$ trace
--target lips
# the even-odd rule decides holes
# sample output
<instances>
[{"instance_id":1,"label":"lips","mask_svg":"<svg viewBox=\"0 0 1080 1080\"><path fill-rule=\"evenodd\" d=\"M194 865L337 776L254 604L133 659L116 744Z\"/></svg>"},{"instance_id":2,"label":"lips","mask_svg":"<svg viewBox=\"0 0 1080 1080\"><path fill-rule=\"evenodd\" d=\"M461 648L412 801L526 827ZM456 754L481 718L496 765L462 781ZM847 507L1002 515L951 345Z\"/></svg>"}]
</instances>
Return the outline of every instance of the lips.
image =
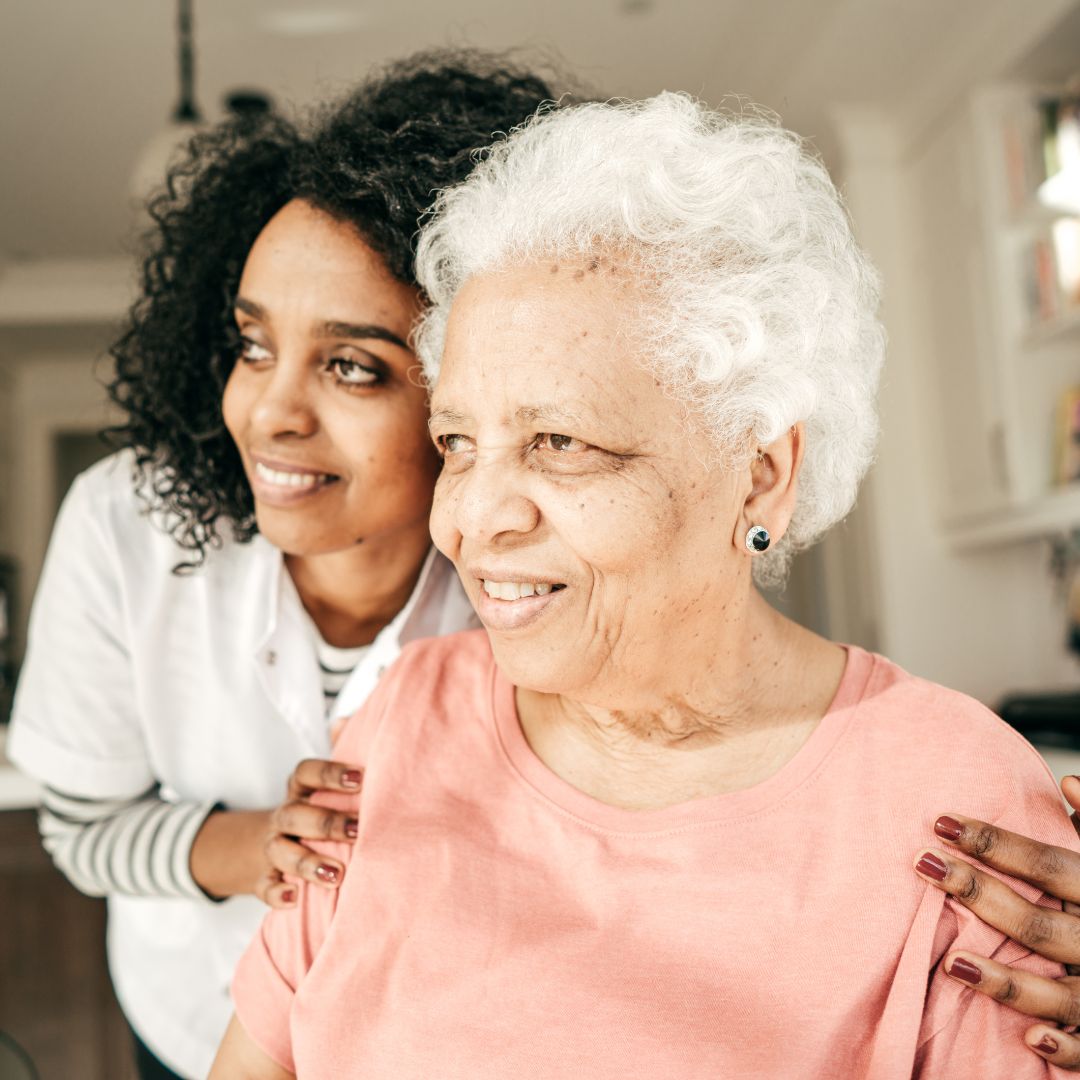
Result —
<instances>
[{"instance_id":1,"label":"lips","mask_svg":"<svg viewBox=\"0 0 1080 1080\"><path fill-rule=\"evenodd\" d=\"M564 602L567 586L561 582L537 580L530 573L520 574L491 569L474 572L473 579L479 581L481 587L474 602L477 613L487 629L496 632L518 630L529 626L538 620L551 608Z\"/></svg>"},{"instance_id":2,"label":"lips","mask_svg":"<svg viewBox=\"0 0 1080 1080\"><path fill-rule=\"evenodd\" d=\"M320 471L309 466L253 457L251 480L253 492L259 501L276 505L288 505L324 489L339 479L336 475Z\"/></svg>"},{"instance_id":3,"label":"lips","mask_svg":"<svg viewBox=\"0 0 1080 1080\"><path fill-rule=\"evenodd\" d=\"M535 595L543 596L566 587L565 585L542 582L519 582L513 581L505 582L493 581L489 579L482 579L482 588L489 597L506 601L516 601L523 598Z\"/></svg>"}]
</instances>

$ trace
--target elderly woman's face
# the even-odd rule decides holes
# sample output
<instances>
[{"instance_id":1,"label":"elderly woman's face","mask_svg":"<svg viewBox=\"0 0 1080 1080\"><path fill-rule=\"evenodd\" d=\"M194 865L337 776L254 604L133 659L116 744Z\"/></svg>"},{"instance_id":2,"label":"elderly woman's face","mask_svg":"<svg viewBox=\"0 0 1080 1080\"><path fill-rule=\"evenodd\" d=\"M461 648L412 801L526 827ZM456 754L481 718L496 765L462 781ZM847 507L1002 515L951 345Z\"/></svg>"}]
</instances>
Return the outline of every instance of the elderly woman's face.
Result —
<instances>
[{"instance_id":1,"label":"elderly woman's face","mask_svg":"<svg viewBox=\"0 0 1080 1080\"><path fill-rule=\"evenodd\" d=\"M666 678L694 638L708 634L749 581L749 560L734 541L750 482L747 472L720 467L715 448L634 354L627 331L642 295L617 261L588 259L579 263L547 263L474 278L461 290L451 313L443 364L432 402L431 432L445 459L433 508L432 533L439 548L454 561L506 674L519 685L540 691L600 693Z\"/></svg>"}]
</instances>

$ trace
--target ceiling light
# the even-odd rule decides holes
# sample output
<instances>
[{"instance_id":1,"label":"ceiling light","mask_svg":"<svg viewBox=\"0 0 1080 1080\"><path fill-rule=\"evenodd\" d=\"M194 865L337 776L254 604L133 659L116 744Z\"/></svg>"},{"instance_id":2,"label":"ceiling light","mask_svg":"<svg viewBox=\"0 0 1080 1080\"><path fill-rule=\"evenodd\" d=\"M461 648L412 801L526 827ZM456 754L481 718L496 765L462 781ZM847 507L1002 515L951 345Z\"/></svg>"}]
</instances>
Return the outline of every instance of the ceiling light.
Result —
<instances>
[{"instance_id":1,"label":"ceiling light","mask_svg":"<svg viewBox=\"0 0 1080 1080\"><path fill-rule=\"evenodd\" d=\"M367 11L337 7L311 7L298 10L282 9L261 14L256 21L267 31L284 36L319 36L358 28L370 22Z\"/></svg>"}]
</instances>

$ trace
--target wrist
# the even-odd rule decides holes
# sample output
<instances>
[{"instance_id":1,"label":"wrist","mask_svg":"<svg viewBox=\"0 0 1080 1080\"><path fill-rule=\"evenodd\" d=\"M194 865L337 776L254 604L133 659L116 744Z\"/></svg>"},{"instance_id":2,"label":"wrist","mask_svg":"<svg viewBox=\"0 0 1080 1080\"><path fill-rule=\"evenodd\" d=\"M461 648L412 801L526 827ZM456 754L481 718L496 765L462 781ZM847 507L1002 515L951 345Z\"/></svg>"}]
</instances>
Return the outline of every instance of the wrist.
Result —
<instances>
[{"instance_id":1,"label":"wrist","mask_svg":"<svg viewBox=\"0 0 1080 1080\"><path fill-rule=\"evenodd\" d=\"M254 893L257 884L266 871L264 845L272 811L238 811L218 809L208 815L193 842L190 857L191 876L201 890L213 899L223 899L234 895Z\"/></svg>"}]
</instances>

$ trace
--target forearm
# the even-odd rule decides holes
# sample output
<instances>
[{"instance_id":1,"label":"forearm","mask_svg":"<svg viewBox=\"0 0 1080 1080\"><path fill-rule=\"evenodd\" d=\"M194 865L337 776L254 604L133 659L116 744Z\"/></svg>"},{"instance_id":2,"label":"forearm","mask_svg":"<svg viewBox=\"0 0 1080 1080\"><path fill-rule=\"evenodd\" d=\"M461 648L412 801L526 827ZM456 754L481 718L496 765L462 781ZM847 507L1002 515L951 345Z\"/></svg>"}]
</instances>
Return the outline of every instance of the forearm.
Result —
<instances>
[{"instance_id":1,"label":"forearm","mask_svg":"<svg viewBox=\"0 0 1080 1080\"><path fill-rule=\"evenodd\" d=\"M161 897L198 897L203 896L189 869L192 842L214 804L193 802L171 803L158 798L155 788L134 799L86 799L47 788L38 818L43 844L58 868L78 890L93 896L116 894Z\"/></svg>"},{"instance_id":2,"label":"forearm","mask_svg":"<svg viewBox=\"0 0 1080 1080\"><path fill-rule=\"evenodd\" d=\"M250 1036L234 1014L209 1074L209 1080L295 1080L294 1074L275 1062Z\"/></svg>"},{"instance_id":3,"label":"forearm","mask_svg":"<svg viewBox=\"0 0 1080 1080\"><path fill-rule=\"evenodd\" d=\"M206 817L196 835L190 851L190 868L192 878L205 893L213 897L221 898L239 894L254 893L256 885L268 870L264 846L272 811L240 811L218 810Z\"/></svg>"}]
</instances>

